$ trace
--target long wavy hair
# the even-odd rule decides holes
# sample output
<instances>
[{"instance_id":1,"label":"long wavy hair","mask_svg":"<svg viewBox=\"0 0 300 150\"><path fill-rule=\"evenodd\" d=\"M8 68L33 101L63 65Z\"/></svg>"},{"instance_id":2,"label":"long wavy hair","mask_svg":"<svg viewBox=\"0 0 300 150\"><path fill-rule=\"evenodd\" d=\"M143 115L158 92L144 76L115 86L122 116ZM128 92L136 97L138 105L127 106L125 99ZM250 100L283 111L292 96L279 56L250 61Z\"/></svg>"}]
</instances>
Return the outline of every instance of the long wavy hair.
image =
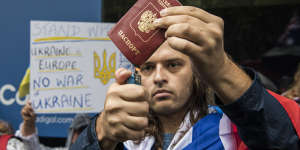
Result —
<instances>
[{"instance_id":1,"label":"long wavy hair","mask_svg":"<svg viewBox=\"0 0 300 150\"><path fill-rule=\"evenodd\" d=\"M185 114L189 112L191 125L193 125L199 120L203 117L208 114L208 104L212 104L214 102L213 97L213 93L212 89L207 86L203 80L201 80L201 77L199 73L194 65L192 65L193 76L192 77L192 91L189 100L185 106L187 107ZM155 150L162 149L163 145L163 136L162 125L157 116L152 110L150 110L149 121L149 127L146 131L147 135L154 136L155 140L155 144L154 146ZM187 131L183 131L180 136L179 140L184 136Z\"/></svg>"},{"instance_id":2,"label":"long wavy hair","mask_svg":"<svg viewBox=\"0 0 300 150\"><path fill-rule=\"evenodd\" d=\"M299 98L300 96L300 64L299 62L298 67L296 73L294 75L294 79L293 83L292 83L290 88L284 93L282 94L286 97L290 99L292 99Z\"/></svg>"}]
</instances>

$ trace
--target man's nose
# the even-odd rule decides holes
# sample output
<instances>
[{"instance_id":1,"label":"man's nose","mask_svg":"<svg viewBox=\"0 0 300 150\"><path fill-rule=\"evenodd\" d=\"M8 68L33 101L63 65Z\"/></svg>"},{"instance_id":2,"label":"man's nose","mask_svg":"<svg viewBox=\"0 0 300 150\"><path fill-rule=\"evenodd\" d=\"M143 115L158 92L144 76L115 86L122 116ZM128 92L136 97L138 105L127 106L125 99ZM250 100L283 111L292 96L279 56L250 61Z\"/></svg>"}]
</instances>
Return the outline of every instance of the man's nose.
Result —
<instances>
[{"instance_id":1,"label":"man's nose","mask_svg":"<svg viewBox=\"0 0 300 150\"><path fill-rule=\"evenodd\" d=\"M165 83L167 83L167 70L161 65L157 65L155 69L154 78L154 83L159 85L160 86L161 86Z\"/></svg>"}]
</instances>

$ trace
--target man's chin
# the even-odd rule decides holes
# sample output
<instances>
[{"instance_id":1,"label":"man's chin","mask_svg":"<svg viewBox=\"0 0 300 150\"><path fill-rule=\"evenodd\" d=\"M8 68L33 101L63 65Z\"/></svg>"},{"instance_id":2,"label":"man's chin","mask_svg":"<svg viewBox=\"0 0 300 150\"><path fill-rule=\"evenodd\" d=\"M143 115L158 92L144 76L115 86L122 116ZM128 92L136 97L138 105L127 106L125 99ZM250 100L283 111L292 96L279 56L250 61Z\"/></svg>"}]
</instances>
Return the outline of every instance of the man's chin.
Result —
<instances>
[{"instance_id":1,"label":"man's chin","mask_svg":"<svg viewBox=\"0 0 300 150\"><path fill-rule=\"evenodd\" d=\"M154 107L159 107L157 108L162 107L167 107L173 104L171 103L173 102L172 99L152 99L150 103L150 105L152 105Z\"/></svg>"},{"instance_id":2,"label":"man's chin","mask_svg":"<svg viewBox=\"0 0 300 150\"><path fill-rule=\"evenodd\" d=\"M155 110L152 110L156 113L154 114L161 116L159 115L166 116L172 114L172 111L164 109L159 109Z\"/></svg>"},{"instance_id":3,"label":"man's chin","mask_svg":"<svg viewBox=\"0 0 300 150\"><path fill-rule=\"evenodd\" d=\"M154 112L158 115L168 115L174 113L172 112L176 112L176 110L174 110L171 106L171 104L167 104L167 103L165 104L156 105L152 107L151 107Z\"/></svg>"}]
</instances>

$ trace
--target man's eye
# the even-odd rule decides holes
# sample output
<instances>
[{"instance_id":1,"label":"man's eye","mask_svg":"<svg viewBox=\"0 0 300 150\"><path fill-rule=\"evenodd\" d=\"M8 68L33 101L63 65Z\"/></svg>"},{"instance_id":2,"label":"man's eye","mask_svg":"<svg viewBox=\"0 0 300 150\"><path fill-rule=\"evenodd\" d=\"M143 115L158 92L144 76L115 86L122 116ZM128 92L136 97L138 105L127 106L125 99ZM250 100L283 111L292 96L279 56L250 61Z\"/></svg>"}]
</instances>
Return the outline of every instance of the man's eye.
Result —
<instances>
[{"instance_id":1,"label":"man's eye","mask_svg":"<svg viewBox=\"0 0 300 150\"><path fill-rule=\"evenodd\" d=\"M148 73L153 70L154 66L150 65L144 65L146 66L142 66L141 69L141 73Z\"/></svg>"},{"instance_id":2,"label":"man's eye","mask_svg":"<svg viewBox=\"0 0 300 150\"><path fill-rule=\"evenodd\" d=\"M169 62L166 67L167 67L169 71L173 72L177 72L178 71L182 68L183 64L179 62Z\"/></svg>"},{"instance_id":3,"label":"man's eye","mask_svg":"<svg viewBox=\"0 0 300 150\"><path fill-rule=\"evenodd\" d=\"M143 70L150 70L154 67L150 66L147 66L143 67Z\"/></svg>"},{"instance_id":4,"label":"man's eye","mask_svg":"<svg viewBox=\"0 0 300 150\"><path fill-rule=\"evenodd\" d=\"M168 68L175 68L180 66L180 64L175 62L174 63L170 63L168 64Z\"/></svg>"}]
</instances>

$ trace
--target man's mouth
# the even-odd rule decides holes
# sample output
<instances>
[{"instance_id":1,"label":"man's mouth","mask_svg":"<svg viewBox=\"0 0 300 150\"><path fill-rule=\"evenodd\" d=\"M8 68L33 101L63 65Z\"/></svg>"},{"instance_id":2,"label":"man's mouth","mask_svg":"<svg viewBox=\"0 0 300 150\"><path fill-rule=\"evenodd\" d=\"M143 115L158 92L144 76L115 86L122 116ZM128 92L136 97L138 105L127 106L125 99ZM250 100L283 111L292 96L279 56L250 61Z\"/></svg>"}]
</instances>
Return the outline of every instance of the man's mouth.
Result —
<instances>
[{"instance_id":1,"label":"man's mouth","mask_svg":"<svg viewBox=\"0 0 300 150\"><path fill-rule=\"evenodd\" d=\"M153 93L152 96L154 99L163 100L168 98L172 96L172 92L167 90L161 89L163 90L158 90Z\"/></svg>"}]
</instances>

